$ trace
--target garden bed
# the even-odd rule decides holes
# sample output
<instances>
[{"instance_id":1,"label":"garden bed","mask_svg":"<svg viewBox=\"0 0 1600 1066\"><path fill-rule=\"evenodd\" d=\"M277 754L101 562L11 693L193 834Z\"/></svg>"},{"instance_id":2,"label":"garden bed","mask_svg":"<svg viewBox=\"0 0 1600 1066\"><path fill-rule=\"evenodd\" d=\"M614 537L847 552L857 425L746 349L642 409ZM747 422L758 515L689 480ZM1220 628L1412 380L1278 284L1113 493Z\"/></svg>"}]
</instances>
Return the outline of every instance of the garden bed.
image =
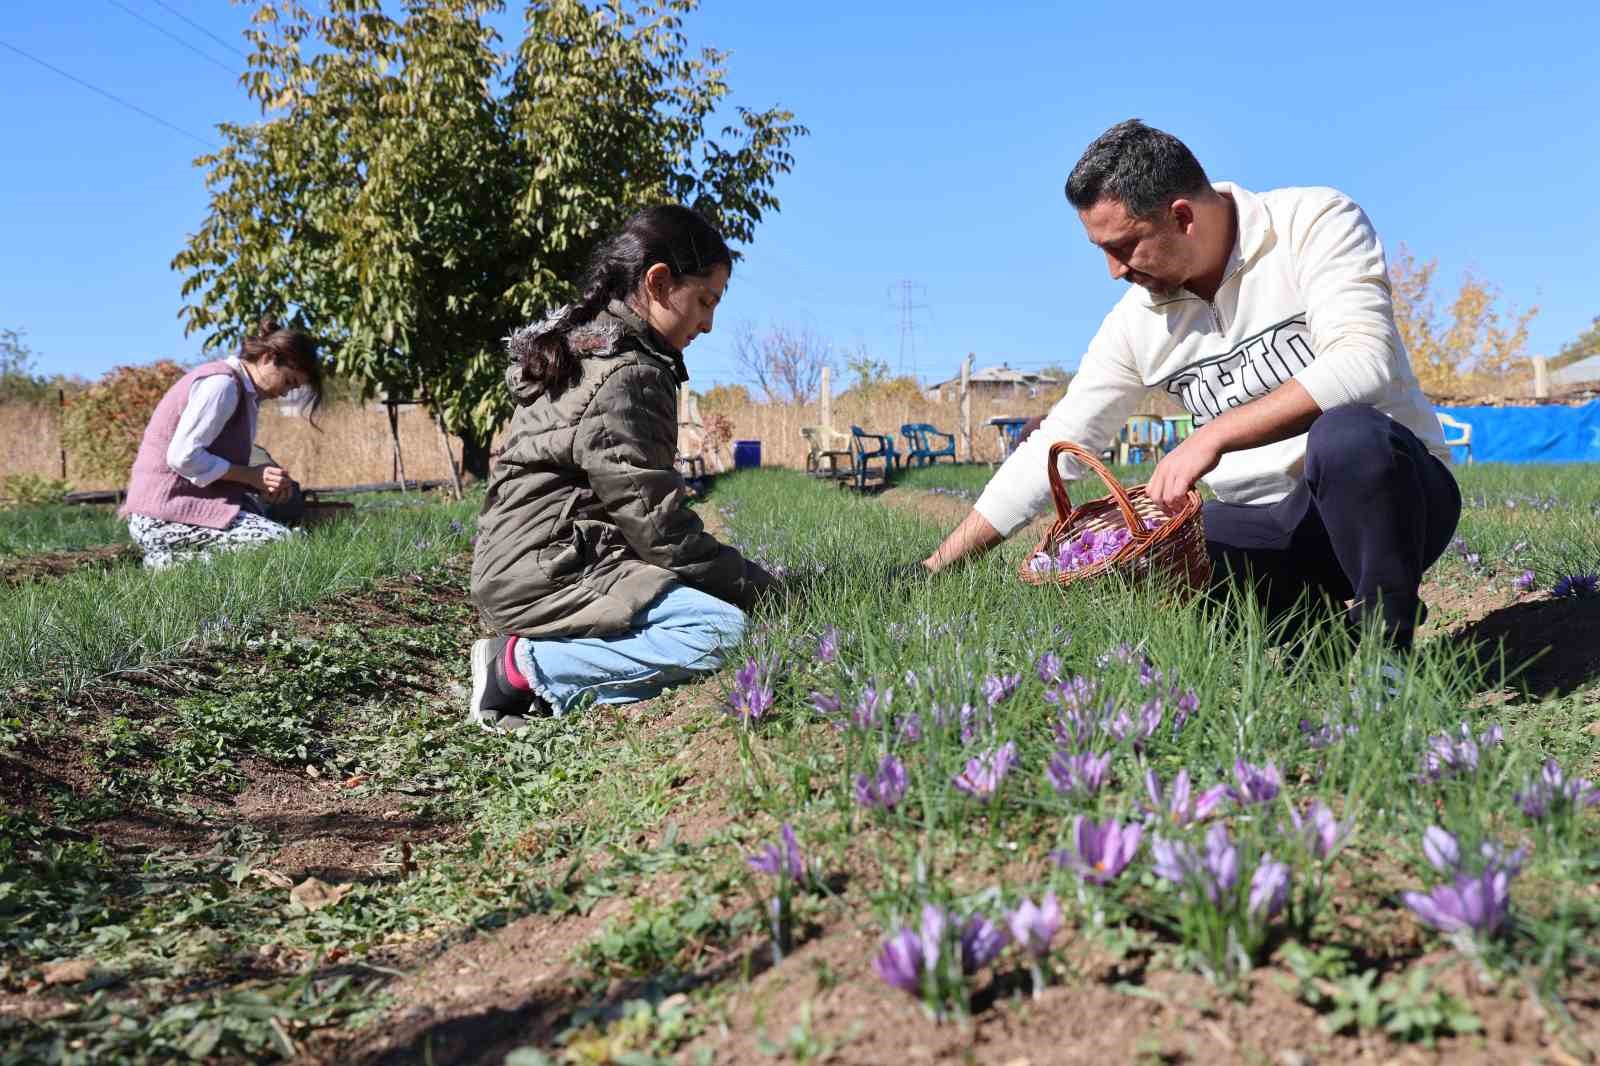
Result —
<instances>
[{"instance_id":1,"label":"garden bed","mask_svg":"<svg viewBox=\"0 0 1600 1066\"><path fill-rule=\"evenodd\" d=\"M732 671L641 705L541 722L515 738L485 736L460 720L474 620L465 592L469 512L433 504L374 512L360 533L313 532L307 580L269 599L241 599L228 628L197 605L281 566L274 553L226 562L227 582L129 572L72 574L49 585L72 603L170 602L174 621L154 633L124 612L55 606L37 618L88 618L133 651L110 659L101 640L61 635L10 667L13 713L0 713L0 787L7 833L0 849L0 1059L104 1061L534 1062L1125 1062L1587 1061L1597 1050L1600 836L1596 810L1522 810L1547 758L1571 778L1596 778L1600 663L1591 653L1596 601L1550 595L1556 576L1600 555L1586 503L1600 488L1574 478L1557 501L1507 496L1493 471L1470 472L1462 543L1430 574L1437 617L1396 684L1370 649L1282 660L1248 610L1177 608L1158 589L1105 586L1064 597L1013 580L1023 537L973 568L905 584L888 567L925 555L971 500L935 512L903 486L870 500L770 470L718 478L701 507L712 523L807 591L761 615ZM926 904L993 922L1051 890L1063 910L1036 1000L1028 955L1014 944L911 994L882 981L877 960L899 927L919 928ZM1430 825L1451 832L1466 863L1489 863L1477 846L1527 847L1494 933L1451 941L1420 922L1403 895L1446 883L1421 843ZM1253 916L1199 905L1204 883L1173 884L1153 861L1155 840L1201 847L1217 825L1238 850L1241 886L1271 858L1288 869L1281 905ZM1126 867L1093 884L1073 869L1076 819L1144 826ZM1192 823L1150 803L1146 770L1170 789L1182 769L1211 808ZM1339 837L1329 848L1291 826L1323 803ZM1476 649L1505 637L1517 665L1535 648L1553 649L1518 674ZM1109 756L1097 788L1077 787L1067 756ZM904 769L904 793L888 806L883 776L885 755ZM1200 923L1233 927L1239 949L1216 951ZM803 858L796 869L777 840L787 823ZM346 553L345 572L318 570L324 550ZM1010 743L1015 761L998 775L991 759Z\"/></svg>"}]
</instances>

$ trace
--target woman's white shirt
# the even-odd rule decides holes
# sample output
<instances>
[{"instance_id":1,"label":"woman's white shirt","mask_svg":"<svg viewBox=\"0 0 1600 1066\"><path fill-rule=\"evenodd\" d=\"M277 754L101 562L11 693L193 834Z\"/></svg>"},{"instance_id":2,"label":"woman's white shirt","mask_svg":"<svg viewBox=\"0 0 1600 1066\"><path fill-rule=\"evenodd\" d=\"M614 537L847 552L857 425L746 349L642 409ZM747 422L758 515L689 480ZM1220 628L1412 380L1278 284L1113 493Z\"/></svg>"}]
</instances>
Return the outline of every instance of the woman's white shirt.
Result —
<instances>
[{"instance_id":1,"label":"woman's white shirt","mask_svg":"<svg viewBox=\"0 0 1600 1066\"><path fill-rule=\"evenodd\" d=\"M247 417L250 441L254 440L257 421L257 408L254 385L237 356L230 356L225 361L235 373L229 374L214 374L195 381L166 455L168 467L198 487L205 487L222 478L231 465L228 460L211 452L209 448L235 412L240 401L240 381L248 397Z\"/></svg>"}]
</instances>

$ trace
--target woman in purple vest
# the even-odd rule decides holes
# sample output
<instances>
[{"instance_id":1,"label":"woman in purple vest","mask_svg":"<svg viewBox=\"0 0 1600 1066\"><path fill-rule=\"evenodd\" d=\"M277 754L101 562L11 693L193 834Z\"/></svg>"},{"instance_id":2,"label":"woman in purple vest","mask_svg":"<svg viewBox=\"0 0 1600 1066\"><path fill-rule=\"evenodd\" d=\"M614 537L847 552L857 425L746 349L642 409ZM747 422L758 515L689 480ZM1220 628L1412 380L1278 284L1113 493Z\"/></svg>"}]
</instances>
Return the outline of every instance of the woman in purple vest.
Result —
<instances>
[{"instance_id":1,"label":"woman in purple vest","mask_svg":"<svg viewBox=\"0 0 1600 1066\"><path fill-rule=\"evenodd\" d=\"M244 341L239 354L195 367L168 390L147 425L131 474L126 501L118 514L128 519L130 535L143 552L145 566L158 570L190 558L202 558L215 551L262 544L288 537L292 530L251 510L244 494L253 489L271 504L287 498L293 487L288 472L277 465L249 465L260 400L279 398L296 389L310 388L314 408L321 399L321 370L315 343L307 334L264 319L257 333Z\"/></svg>"}]
</instances>

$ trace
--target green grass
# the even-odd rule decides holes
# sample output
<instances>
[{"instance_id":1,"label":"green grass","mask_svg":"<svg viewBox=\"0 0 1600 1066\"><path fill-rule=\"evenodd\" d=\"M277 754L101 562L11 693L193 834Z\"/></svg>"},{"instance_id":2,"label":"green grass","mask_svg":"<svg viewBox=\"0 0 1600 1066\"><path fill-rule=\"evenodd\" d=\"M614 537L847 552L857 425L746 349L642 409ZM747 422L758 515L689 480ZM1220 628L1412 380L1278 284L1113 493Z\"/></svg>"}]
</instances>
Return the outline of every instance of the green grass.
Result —
<instances>
[{"instance_id":1,"label":"green grass","mask_svg":"<svg viewBox=\"0 0 1600 1066\"><path fill-rule=\"evenodd\" d=\"M98 546L129 543L125 522L117 518L113 506L51 504L14 508L0 508L0 557L30 555L50 551L79 550Z\"/></svg>"},{"instance_id":2,"label":"green grass","mask_svg":"<svg viewBox=\"0 0 1600 1066\"><path fill-rule=\"evenodd\" d=\"M1474 849L1481 840L1531 845L1533 854L1513 893L1520 921L1498 948L1497 965L1559 985L1564 965L1590 966L1600 958L1571 944L1600 933L1600 906L1576 889L1600 869L1595 817L1536 824L1519 813L1513 796L1549 757L1581 776L1596 776L1586 704L1600 688L1491 709L1481 703L1490 676L1462 646L1445 638L1425 643L1402 661L1401 692L1387 695L1379 642L1368 640L1350 660L1334 641L1313 641L1309 654L1289 658L1270 651L1265 623L1248 603L1177 607L1158 589L1105 580L1069 593L1021 585L1013 571L1028 546L1016 542L969 567L921 581L887 580L889 565L924 556L944 530L907 515L785 475L719 481L713 499L753 551L795 573L818 575L808 595L754 636L746 655L768 665L777 691L777 711L749 729L745 782L752 806L806 827L802 840L834 862L866 845L891 886L871 902L883 929L911 920L927 900L984 908L1052 888L1077 903L1072 920L1094 927L1096 909L1122 916L1116 927L1141 932L1143 951L1163 965L1201 965L1175 934L1184 908L1170 887L1148 875L1148 856L1107 891L1084 891L1044 855L1067 844L1073 817L1141 819L1146 769L1168 780L1183 767L1199 789L1232 782L1235 759L1276 766L1287 784L1278 800L1226 818L1247 851L1295 858L1301 890L1324 877L1285 830L1289 808L1323 800L1358 827L1328 876L1370 884L1328 906L1303 898L1284 934L1403 964L1418 951L1391 938L1397 892L1436 881L1419 856L1422 829L1440 823ZM1044 780L1045 763L1062 743L1050 728L1059 716L1033 666L1048 651L1095 685L1094 717L1138 713L1174 685L1197 693L1200 710L1175 734L1170 693L1161 726L1141 752L1100 732L1092 747L1114 752L1111 787L1089 799L1059 796ZM1472 510L1462 533L1485 547L1523 539L1531 557L1551 557L1580 533L1581 518L1529 523L1521 513L1488 507ZM1429 738L1456 731L1464 722L1477 736L1495 722L1505 726L1505 745L1485 748L1478 772L1435 782L1418 777ZM912 785L905 804L889 815L866 812L853 801L852 781L892 753L908 766ZM993 803L975 802L950 784L971 757L1006 743L1016 744L1018 765ZM905 484L973 485L987 472L957 469L908 473ZM894 689L892 708L864 726L850 714L866 692ZM1020 674L1018 690L985 715L984 678ZM1354 736L1319 750L1304 732L1329 723L1356 727ZM816 641L828 626L841 633L838 661L820 664ZM1468 483L1503 486L1501 471L1471 470ZM839 700L841 712L821 715L810 697L818 692ZM972 707L973 736L964 742L955 711ZM1586 485L1563 470L1548 477L1571 493ZM1354 932L1336 919L1369 915L1374 929ZM1141 662L1162 673L1158 685L1140 681ZM1461 575L1464 565L1452 557L1441 568Z\"/></svg>"},{"instance_id":3,"label":"green grass","mask_svg":"<svg viewBox=\"0 0 1600 1066\"><path fill-rule=\"evenodd\" d=\"M473 503L379 509L312 530L308 534L256 550L231 553L153 573L137 567L119 568L107 573L72 573L56 580L23 584L0 600L0 687L65 685L69 689L109 672L139 668L173 657L235 627L280 614L367 583L382 575L417 571L467 548Z\"/></svg>"}]
</instances>

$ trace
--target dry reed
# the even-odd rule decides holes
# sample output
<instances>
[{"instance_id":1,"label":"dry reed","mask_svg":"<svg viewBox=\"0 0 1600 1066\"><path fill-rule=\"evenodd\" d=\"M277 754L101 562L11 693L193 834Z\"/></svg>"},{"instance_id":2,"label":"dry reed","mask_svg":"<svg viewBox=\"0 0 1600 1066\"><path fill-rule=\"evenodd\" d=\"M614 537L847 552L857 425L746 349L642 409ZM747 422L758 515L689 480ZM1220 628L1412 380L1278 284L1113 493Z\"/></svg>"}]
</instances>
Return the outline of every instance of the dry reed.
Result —
<instances>
[{"instance_id":1,"label":"dry reed","mask_svg":"<svg viewBox=\"0 0 1600 1066\"><path fill-rule=\"evenodd\" d=\"M305 419L280 413L272 403L262 410L257 440L305 486L344 486L393 480L396 473L386 409L381 405L335 404L317 415L318 430ZM0 476L19 473L61 477L59 410L53 405L0 404ZM806 445L799 428L819 422L818 404L788 406L754 403L735 407L705 408L702 415L723 414L732 422L734 440L761 440L763 464L800 469L805 465ZM870 432L895 435L898 448L906 449L898 427L907 422L927 422L946 432L958 433L959 404L901 395L875 401L848 393L833 401L833 427L847 432L855 424ZM449 476L440 436L430 416L421 408L406 407L399 414L400 451L408 479L443 479ZM992 463L1000 454L999 433L983 423L992 416L1028 416L1044 413L1055 396L1035 398L973 396L971 455L958 440L958 457ZM114 489L123 485L77 477L68 456L66 479L77 489ZM452 458L460 462L460 439L449 437ZM731 466L731 448L722 449L722 467Z\"/></svg>"}]
</instances>

